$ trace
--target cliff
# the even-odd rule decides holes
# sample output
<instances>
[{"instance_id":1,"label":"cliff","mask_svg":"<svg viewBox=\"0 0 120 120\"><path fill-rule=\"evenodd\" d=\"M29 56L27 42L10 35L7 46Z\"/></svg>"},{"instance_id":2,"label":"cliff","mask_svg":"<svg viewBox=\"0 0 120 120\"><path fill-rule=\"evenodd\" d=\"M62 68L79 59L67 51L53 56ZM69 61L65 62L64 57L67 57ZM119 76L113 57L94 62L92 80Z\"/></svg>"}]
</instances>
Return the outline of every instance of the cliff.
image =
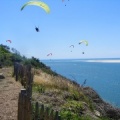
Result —
<instances>
[{"instance_id":1,"label":"cliff","mask_svg":"<svg viewBox=\"0 0 120 120\"><path fill-rule=\"evenodd\" d=\"M36 69L35 72L33 90L33 100L43 103L47 106L48 106L56 110L60 111L61 116L63 116L63 119L68 120L119 120L120 118L120 109L118 108L116 108L110 104L102 100L102 99L93 89L89 87L85 87L80 85L74 81L72 81L58 74L54 75L46 73L41 70Z\"/></svg>"}]
</instances>

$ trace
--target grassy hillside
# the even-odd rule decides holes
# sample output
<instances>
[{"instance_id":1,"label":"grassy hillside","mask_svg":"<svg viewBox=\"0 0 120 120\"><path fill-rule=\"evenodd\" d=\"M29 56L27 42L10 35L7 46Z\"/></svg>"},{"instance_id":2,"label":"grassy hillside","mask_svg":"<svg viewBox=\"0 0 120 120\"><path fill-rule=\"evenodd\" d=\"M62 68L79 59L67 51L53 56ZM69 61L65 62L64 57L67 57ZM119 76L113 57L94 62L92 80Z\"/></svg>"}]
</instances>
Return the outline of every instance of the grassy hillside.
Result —
<instances>
[{"instance_id":1,"label":"grassy hillside","mask_svg":"<svg viewBox=\"0 0 120 120\"><path fill-rule=\"evenodd\" d=\"M33 92L32 101L37 101L46 105L55 110L58 110L62 118L62 120L119 120L120 118L120 109L115 108L109 104L103 101L100 97L93 89L89 87L85 87L80 85L74 81L68 79L54 72L48 67L44 64L38 59L34 57L30 58L26 58L25 56L21 56L19 52L15 49L14 48L10 49L9 47L4 45L0 45L0 65L1 67L8 66L13 66L14 62L19 62L26 65L27 64L31 64L34 69L35 76L34 74Z\"/></svg>"},{"instance_id":2,"label":"grassy hillside","mask_svg":"<svg viewBox=\"0 0 120 120\"><path fill-rule=\"evenodd\" d=\"M34 82L33 89L33 98L31 98L35 101L38 101L39 103L43 103L53 109L59 111L61 115L63 120L119 120L120 116L120 109L115 108L113 107L109 104L103 101L100 97L92 88L88 87L83 87L75 82L63 77L64 76L59 75L55 76L48 74L39 69L40 70L36 69L38 70L35 70Z\"/></svg>"}]
</instances>

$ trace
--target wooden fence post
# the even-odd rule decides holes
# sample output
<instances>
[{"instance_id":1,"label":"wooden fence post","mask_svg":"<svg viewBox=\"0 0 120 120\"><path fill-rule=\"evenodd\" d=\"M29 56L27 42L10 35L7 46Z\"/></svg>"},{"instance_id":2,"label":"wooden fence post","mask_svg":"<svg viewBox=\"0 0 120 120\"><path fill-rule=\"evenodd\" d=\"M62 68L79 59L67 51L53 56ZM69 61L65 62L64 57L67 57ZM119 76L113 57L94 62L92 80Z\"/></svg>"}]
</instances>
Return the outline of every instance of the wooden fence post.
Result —
<instances>
[{"instance_id":1,"label":"wooden fence post","mask_svg":"<svg viewBox=\"0 0 120 120\"><path fill-rule=\"evenodd\" d=\"M44 105L42 103L40 111L40 120L44 120Z\"/></svg>"},{"instance_id":2,"label":"wooden fence post","mask_svg":"<svg viewBox=\"0 0 120 120\"><path fill-rule=\"evenodd\" d=\"M22 119L20 120L25 120L25 100L26 90L24 89L21 90L22 98Z\"/></svg>"},{"instance_id":3,"label":"wooden fence post","mask_svg":"<svg viewBox=\"0 0 120 120\"><path fill-rule=\"evenodd\" d=\"M39 106L38 102L36 102L35 107L35 120L38 120L39 114Z\"/></svg>"},{"instance_id":4,"label":"wooden fence post","mask_svg":"<svg viewBox=\"0 0 120 120\"><path fill-rule=\"evenodd\" d=\"M47 107L47 109L43 104L41 105L40 106L38 102L37 102L34 104L33 105L35 105L34 108L35 108L35 112L33 111L34 109L32 108L32 91L33 78L33 74L31 72L31 66L24 66L18 63L15 63L14 66L14 75L16 78L16 82L20 77L20 80L25 84L21 84L23 85L25 89L21 89L21 92L19 93L18 108L18 120L61 120L61 118L58 114L58 111L54 112L54 110L49 110L51 109Z\"/></svg>"},{"instance_id":5,"label":"wooden fence post","mask_svg":"<svg viewBox=\"0 0 120 120\"><path fill-rule=\"evenodd\" d=\"M53 108L50 112L50 118L49 116L50 120L54 120L54 113Z\"/></svg>"},{"instance_id":6,"label":"wooden fence post","mask_svg":"<svg viewBox=\"0 0 120 120\"><path fill-rule=\"evenodd\" d=\"M19 95L18 110L18 120L24 120L24 115L25 103L25 99L24 95L26 94L26 90L25 89L21 89L21 93Z\"/></svg>"},{"instance_id":7,"label":"wooden fence post","mask_svg":"<svg viewBox=\"0 0 120 120\"><path fill-rule=\"evenodd\" d=\"M26 93L24 96L24 120L29 120L27 119L28 113L28 104L27 101L28 103L27 98L28 98Z\"/></svg>"},{"instance_id":8,"label":"wooden fence post","mask_svg":"<svg viewBox=\"0 0 120 120\"><path fill-rule=\"evenodd\" d=\"M28 110L27 120L32 120L32 115L33 117L32 111L33 113L32 108L32 104L30 99L28 97L27 99L28 107L27 111Z\"/></svg>"},{"instance_id":9,"label":"wooden fence post","mask_svg":"<svg viewBox=\"0 0 120 120\"><path fill-rule=\"evenodd\" d=\"M58 111L56 111L54 120L61 120L61 118L58 113Z\"/></svg>"},{"instance_id":10,"label":"wooden fence post","mask_svg":"<svg viewBox=\"0 0 120 120\"><path fill-rule=\"evenodd\" d=\"M47 107L45 111L45 115L44 120L49 120L49 108Z\"/></svg>"},{"instance_id":11,"label":"wooden fence post","mask_svg":"<svg viewBox=\"0 0 120 120\"><path fill-rule=\"evenodd\" d=\"M18 120L22 119L20 118L21 116L21 93L19 93L18 106Z\"/></svg>"}]
</instances>

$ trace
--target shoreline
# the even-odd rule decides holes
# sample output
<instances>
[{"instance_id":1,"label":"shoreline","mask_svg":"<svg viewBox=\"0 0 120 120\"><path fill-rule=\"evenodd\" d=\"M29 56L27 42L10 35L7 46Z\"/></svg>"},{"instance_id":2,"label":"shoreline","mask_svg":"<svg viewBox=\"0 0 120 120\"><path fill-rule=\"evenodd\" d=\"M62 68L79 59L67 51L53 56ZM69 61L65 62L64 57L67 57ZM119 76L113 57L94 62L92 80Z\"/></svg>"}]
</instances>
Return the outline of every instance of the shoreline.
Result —
<instances>
[{"instance_id":1,"label":"shoreline","mask_svg":"<svg viewBox=\"0 0 120 120\"><path fill-rule=\"evenodd\" d=\"M86 60L82 62L94 62L107 63L120 63L120 60Z\"/></svg>"}]
</instances>

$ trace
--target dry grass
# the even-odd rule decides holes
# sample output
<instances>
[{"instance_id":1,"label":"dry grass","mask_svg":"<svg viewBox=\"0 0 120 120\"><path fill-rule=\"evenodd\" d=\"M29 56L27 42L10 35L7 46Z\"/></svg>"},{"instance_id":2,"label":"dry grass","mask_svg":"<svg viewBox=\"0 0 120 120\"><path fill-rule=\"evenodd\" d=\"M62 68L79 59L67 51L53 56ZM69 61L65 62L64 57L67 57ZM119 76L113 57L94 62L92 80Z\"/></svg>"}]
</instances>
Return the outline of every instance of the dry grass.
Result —
<instances>
[{"instance_id":1,"label":"dry grass","mask_svg":"<svg viewBox=\"0 0 120 120\"><path fill-rule=\"evenodd\" d=\"M70 81L65 78L64 78L60 76L53 76L43 72L40 70L35 70L34 81L35 84L37 84L45 86L46 88L55 89L65 90L69 91L67 90L74 91L72 90L79 91L80 89L81 88L77 86L77 85Z\"/></svg>"},{"instance_id":2,"label":"dry grass","mask_svg":"<svg viewBox=\"0 0 120 120\"><path fill-rule=\"evenodd\" d=\"M55 89L55 88L63 90L61 89L65 90L68 90L69 86L68 88L68 83L60 78L57 78L49 75L45 75L44 73L38 76L39 75L36 75L34 77L34 83L42 85L48 88Z\"/></svg>"}]
</instances>

